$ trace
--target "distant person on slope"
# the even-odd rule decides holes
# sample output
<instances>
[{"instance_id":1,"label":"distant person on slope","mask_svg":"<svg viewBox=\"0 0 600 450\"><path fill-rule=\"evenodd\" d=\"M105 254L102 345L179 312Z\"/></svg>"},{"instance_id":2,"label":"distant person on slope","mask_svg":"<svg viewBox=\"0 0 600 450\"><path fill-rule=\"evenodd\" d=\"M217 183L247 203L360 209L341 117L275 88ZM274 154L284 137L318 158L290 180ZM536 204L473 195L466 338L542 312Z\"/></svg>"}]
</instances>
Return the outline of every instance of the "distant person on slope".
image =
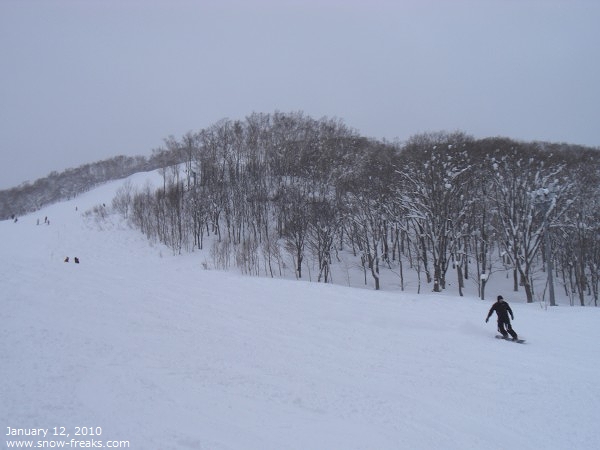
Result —
<instances>
[{"instance_id":1,"label":"distant person on slope","mask_svg":"<svg viewBox=\"0 0 600 450\"><path fill-rule=\"evenodd\" d=\"M518 335L513 329L510 322L509 315L510 313L510 318L514 321L514 316L512 311L508 303L504 301L503 297L499 295L496 302L492 306L489 311L485 321L487 323L494 311L496 312L498 321L498 330L502 335L505 338L507 338L509 333L514 340L518 340Z\"/></svg>"}]
</instances>

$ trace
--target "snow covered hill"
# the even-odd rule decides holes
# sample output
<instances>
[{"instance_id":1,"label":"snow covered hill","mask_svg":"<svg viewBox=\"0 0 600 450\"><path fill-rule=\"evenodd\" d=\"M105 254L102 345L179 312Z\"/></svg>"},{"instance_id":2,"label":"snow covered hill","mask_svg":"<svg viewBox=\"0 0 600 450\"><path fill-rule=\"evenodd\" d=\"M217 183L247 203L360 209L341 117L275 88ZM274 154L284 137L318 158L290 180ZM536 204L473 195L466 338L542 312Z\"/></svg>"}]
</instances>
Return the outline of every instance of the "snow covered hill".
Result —
<instances>
[{"instance_id":1,"label":"snow covered hill","mask_svg":"<svg viewBox=\"0 0 600 450\"><path fill-rule=\"evenodd\" d=\"M4 435L0 448L9 448L19 441L49 448L78 445L71 440L139 449L248 449L252 450L323 449L520 449L596 449L600 441L599 310L561 306L545 310L538 304L511 303L515 316L514 327L528 343L521 345L494 339L495 324L483 322L492 302L444 295L380 292L314 283L245 277L203 269L194 254L176 257L160 246L155 246L113 216L100 220L84 212L109 202L122 182L114 182L67 202L12 221L0 222L0 296L0 421ZM132 179L139 184L154 174L137 174Z\"/></svg>"}]
</instances>

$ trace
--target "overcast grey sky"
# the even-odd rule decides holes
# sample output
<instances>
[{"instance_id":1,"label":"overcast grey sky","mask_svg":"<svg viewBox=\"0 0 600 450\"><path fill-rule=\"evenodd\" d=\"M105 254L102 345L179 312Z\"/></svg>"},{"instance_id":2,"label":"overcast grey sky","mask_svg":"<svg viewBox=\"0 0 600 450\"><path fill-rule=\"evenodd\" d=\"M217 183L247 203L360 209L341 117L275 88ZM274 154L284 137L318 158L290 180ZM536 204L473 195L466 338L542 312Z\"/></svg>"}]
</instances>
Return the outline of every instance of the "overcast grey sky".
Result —
<instances>
[{"instance_id":1,"label":"overcast grey sky","mask_svg":"<svg viewBox=\"0 0 600 450\"><path fill-rule=\"evenodd\" d=\"M314 117L337 117L367 137L404 140L421 131L462 130L477 137L504 136L525 140L541 140L600 146L600 1L594 0L237 0L191 1L177 0L0 0L0 189L72 167L122 154L147 156L167 138L202 129L223 118L242 119L252 112L301 111Z\"/></svg>"}]
</instances>

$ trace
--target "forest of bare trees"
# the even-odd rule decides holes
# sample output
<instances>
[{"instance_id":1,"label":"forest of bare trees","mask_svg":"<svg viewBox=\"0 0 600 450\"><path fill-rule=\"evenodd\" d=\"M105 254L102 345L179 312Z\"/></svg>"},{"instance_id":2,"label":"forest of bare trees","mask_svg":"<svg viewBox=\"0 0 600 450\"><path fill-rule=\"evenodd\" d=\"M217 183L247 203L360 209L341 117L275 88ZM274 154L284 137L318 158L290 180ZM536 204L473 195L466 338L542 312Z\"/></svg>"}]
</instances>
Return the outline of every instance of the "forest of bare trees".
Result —
<instances>
[{"instance_id":1,"label":"forest of bare trees","mask_svg":"<svg viewBox=\"0 0 600 450\"><path fill-rule=\"evenodd\" d=\"M0 191L0 220L4 220L12 216L18 216L35 211L48 204L74 197L93 188L101 183L125 177L137 172L155 169L161 166L161 162L141 156L129 157L120 155L107 160L86 164L76 168L67 169L62 172L53 172L48 175L33 182L26 182L16 187Z\"/></svg>"},{"instance_id":2,"label":"forest of bare trees","mask_svg":"<svg viewBox=\"0 0 600 450\"><path fill-rule=\"evenodd\" d=\"M160 162L161 188L122 186L112 205L150 238L168 245L175 253L206 249L213 266L220 269L235 267L247 274L278 277L289 260L298 279L305 279L307 269L317 267L310 279L330 283L332 267L338 264L341 251L356 257L368 281L380 290L382 270L394 270L402 283L409 270L419 281L418 289L441 291L448 288L450 277L460 296L466 279L477 284L480 297L484 299L486 283L497 272L511 273L514 291L523 291L528 302L548 297L548 283L537 293L533 279L548 280L548 267L556 282L556 288L574 304L598 306L600 266L599 184L600 153L595 149L563 144L527 143L504 138L475 139L463 133L430 133L413 136L404 144L392 144L362 137L339 120L310 118L302 113L252 114L242 121L223 120L198 132L166 139L164 147L155 151L151 161Z\"/></svg>"}]
</instances>

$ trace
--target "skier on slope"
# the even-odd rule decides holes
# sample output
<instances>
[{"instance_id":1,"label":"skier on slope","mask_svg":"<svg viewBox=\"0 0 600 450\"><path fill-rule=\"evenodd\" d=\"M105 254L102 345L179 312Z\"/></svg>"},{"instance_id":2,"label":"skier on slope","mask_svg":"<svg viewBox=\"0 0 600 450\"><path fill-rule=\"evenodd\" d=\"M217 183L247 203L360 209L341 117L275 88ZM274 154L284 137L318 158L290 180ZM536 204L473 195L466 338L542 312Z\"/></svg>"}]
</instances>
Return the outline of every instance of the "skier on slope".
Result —
<instances>
[{"instance_id":1,"label":"skier on slope","mask_svg":"<svg viewBox=\"0 0 600 450\"><path fill-rule=\"evenodd\" d=\"M518 335L513 329L510 322L509 315L514 321L514 316L512 311L508 303L504 301L503 297L499 295L496 302L492 306L489 311L485 321L487 323L494 311L496 312L498 321L498 330L502 335L506 339L509 333L514 341L518 340Z\"/></svg>"}]
</instances>

